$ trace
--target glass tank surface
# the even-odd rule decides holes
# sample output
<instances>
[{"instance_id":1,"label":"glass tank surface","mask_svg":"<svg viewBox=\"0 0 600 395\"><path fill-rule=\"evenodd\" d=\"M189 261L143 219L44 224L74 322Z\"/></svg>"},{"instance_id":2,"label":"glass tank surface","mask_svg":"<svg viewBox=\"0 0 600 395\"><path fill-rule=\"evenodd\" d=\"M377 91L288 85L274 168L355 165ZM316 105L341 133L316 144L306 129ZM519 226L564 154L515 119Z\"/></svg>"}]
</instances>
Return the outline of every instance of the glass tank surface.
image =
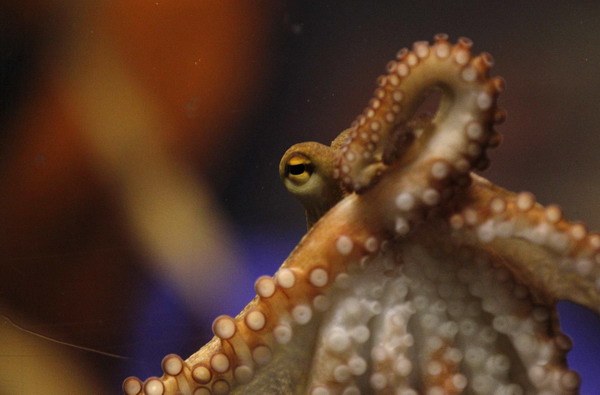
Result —
<instances>
[{"instance_id":1,"label":"glass tank surface","mask_svg":"<svg viewBox=\"0 0 600 395\"><path fill-rule=\"evenodd\" d=\"M273 275L307 231L304 208L285 190L278 172L279 160L291 145L308 140L328 144L354 121L372 98L377 78L400 49L423 39L433 45L435 33L447 33L452 44L462 37L473 39L473 55L488 51L493 57L492 76L502 76L507 84L497 103L508 115L496 129L504 137L500 146L489 152L491 167L478 173L509 191L530 191L542 205L559 204L566 219L584 222L591 232L600 230L599 136L600 65L600 6L592 2L528 3L438 2L268 2L189 1L167 2L19 2L11 0L0 6L0 84L0 269L0 394L37 393L120 393L126 376L162 376L162 357L174 353L187 358L213 337L213 319L224 314L234 317L256 296L255 279ZM558 305L561 329L574 341L567 362L581 377L580 393L587 394L600 387L600 316L569 301Z\"/></svg>"}]
</instances>

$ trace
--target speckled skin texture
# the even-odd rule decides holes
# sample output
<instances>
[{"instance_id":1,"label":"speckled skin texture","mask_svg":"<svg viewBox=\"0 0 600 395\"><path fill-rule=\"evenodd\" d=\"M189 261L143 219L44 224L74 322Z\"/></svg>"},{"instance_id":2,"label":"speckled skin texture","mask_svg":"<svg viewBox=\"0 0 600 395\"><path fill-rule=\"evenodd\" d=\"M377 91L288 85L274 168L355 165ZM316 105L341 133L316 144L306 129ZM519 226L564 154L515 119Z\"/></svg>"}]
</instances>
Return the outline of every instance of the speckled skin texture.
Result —
<instances>
[{"instance_id":1,"label":"speckled skin texture","mask_svg":"<svg viewBox=\"0 0 600 395\"><path fill-rule=\"evenodd\" d=\"M322 155L307 146L299 147L316 167L306 176L320 175L317 198L303 199L311 229L273 277L260 277L255 284L257 295L237 317L218 316L213 325L214 338L184 362L177 355L164 357L164 376L142 382L135 378L126 379L123 390L128 394L192 393L197 394L256 393L275 394L458 394L578 393L579 377L565 365L571 341L561 332L555 307L558 300L572 300L600 313L600 235L588 233L584 226L563 220L559 207L538 205L530 193L514 194L470 172L487 166L485 150L501 141L492 126L503 121L505 113L496 107L497 96L503 88L502 80L488 75L493 60L486 54L472 57L468 38L451 45L445 35L437 35L434 44L416 42L412 51L401 50L379 80L374 99L346 132ZM434 117L421 122L413 120L418 107L432 88L441 91L440 105ZM319 196L343 198L332 209ZM328 211L319 221L318 213Z\"/></svg>"}]
</instances>

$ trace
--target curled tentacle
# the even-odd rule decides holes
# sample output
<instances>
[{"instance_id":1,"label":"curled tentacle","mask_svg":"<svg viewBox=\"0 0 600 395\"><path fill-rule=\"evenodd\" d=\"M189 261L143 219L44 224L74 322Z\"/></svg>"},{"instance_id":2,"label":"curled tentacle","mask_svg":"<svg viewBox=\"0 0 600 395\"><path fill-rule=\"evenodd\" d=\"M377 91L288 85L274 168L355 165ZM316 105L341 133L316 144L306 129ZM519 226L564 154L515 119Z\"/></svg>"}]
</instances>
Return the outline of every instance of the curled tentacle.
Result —
<instances>
[{"instance_id":1,"label":"curled tentacle","mask_svg":"<svg viewBox=\"0 0 600 395\"><path fill-rule=\"evenodd\" d=\"M352 125L351 138L341 151L336 175L349 191L362 192L372 186L389 166L383 153L388 147L397 145L398 135L407 134L402 131L432 88L441 91L439 108L426 133L397 160L407 173L420 175L402 185L402 191L407 194L407 200L416 200L415 207L421 206L420 201L426 206L437 205L444 196L444 188L474 168L484 168L487 163L485 149L498 143L498 137L492 128L493 123L501 120L504 113L496 108L497 95L503 90L503 80L499 78L490 78L488 73L493 61L490 55L485 53L473 58L470 49L472 44L469 39L461 38L456 45L449 44L446 35L436 35L434 46L424 42L415 42L412 52L404 49L398 53L397 60L388 64L388 74L379 78L375 95L364 112Z\"/></svg>"}]
</instances>

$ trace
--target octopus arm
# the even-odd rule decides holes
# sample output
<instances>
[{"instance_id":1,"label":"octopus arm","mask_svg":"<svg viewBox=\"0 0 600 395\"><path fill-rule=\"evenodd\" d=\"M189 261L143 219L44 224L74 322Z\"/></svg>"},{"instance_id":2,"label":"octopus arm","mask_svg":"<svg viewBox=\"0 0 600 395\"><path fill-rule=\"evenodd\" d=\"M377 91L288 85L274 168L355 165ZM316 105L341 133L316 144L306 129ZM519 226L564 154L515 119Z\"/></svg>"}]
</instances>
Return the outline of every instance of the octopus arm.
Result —
<instances>
[{"instance_id":1,"label":"octopus arm","mask_svg":"<svg viewBox=\"0 0 600 395\"><path fill-rule=\"evenodd\" d=\"M214 339L185 361L171 354L163 360L164 376L144 381L131 377L123 383L126 395L175 393L212 394L241 393L287 394L428 393L578 393L579 375L567 369L565 356L571 344L556 323L554 304L559 299L572 300L599 312L600 236L588 234L583 226L565 221L556 206L541 207L529 193L512 194L469 172L487 166L486 149L497 145L500 139L492 127L505 117L495 104L503 85L501 78L489 78L490 55L471 56L471 40L462 38L452 46L445 35L436 35L434 45L417 41L412 51L401 50L380 79L374 97L362 115L331 146L339 152L333 176L349 193L314 225L275 274L259 278L255 284L257 296L237 317L218 316L213 323ZM413 118L429 89L442 91L437 116L421 125Z\"/></svg>"},{"instance_id":2,"label":"octopus arm","mask_svg":"<svg viewBox=\"0 0 600 395\"><path fill-rule=\"evenodd\" d=\"M323 315L329 308L331 302L327 293L337 279L338 283L343 282L348 266L353 263L357 265L361 258L373 252L373 248L384 235L372 229L373 223L365 223L355 210L359 199L357 195L352 195L343 200L312 228L273 276L261 276L255 283L256 296L235 318L223 315L216 318L213 323L214 338L184 361L179 356L172 354L166 356L162 361L163 377L150 377L143 382L135 377L128 377L123 384L123 390L127 395L144 394L152 395L182 393L211 394L241 393L286 394L306 393L311 382L310 375L319 375L311 370L317 336Z\"/></svg>"},{"instance_id":3,"label":"octopus arm","mask_svg":"<svg viewBox=\"0 0 600 395\"><path fill-rule=\"evenodd\" d=\"M531 292L544 303L554 303L559 300L568 300L582 305L596 312L600 312L600 235L588 232L583 224L570 222L563 218L560 208L555 205L544 206L536 202L534 196L528 192L514 193L501 188L478 176L472 175L472 185L461 193L465 195L458 199L462 204L449 219L455 237L465 240L469 243L478 244L491 254L499 255L516 277L529 286Z\"/></svg>"}]
</instances>

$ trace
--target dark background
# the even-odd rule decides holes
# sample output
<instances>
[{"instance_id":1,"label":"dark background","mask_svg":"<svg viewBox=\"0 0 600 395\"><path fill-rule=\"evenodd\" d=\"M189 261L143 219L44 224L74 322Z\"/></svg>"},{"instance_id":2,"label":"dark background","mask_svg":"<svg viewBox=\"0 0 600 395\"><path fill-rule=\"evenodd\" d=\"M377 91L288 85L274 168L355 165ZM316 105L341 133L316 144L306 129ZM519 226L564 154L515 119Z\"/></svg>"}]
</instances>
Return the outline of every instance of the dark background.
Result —
<instances>
[{"instance_id":1,"label":"dark background","mask_svg":"<svg viewBox=\"0 0 600 395\"><path fill-rule=\"evenodd\" d=\"M369 102L377 77L399 49L440 32L448 33L452 41L463 35L475 41L474 52L489 51L496 61L492 73L503 76L508 84L498 103L509 112L507 121L497 129L504 135L504 144L491 152L492 166L482 175L512 191L532 191L542 204L559 203L568 219L584 221L591 229L600 230L600 106L600 5L594 1L446 1L290 1L281 3L261 2L251 10L220 21L212 8L196 10L190 3L164 5L166 15L179 15L172 8L189 6L202 17L218 20L204 27L201 19L189 33L169 38L168 31L179 23L152 12L162 25L139 40L126 29L156 22L143 17L145 4L129 26L109 19L111 3L79 11L67 2L10 3L0 17L0 56L2 150L0 187L3 267L0 302L24 327L59 339L130 357L126 362L65 348L64 352L82 360L105 386L97 391L118 391L121 379L129 375L144 377L160 374L160 359L172 351L186 357L211 337L210 324L218 314L234 315L254 296L253 283L257 275L273 273L305 232L304 214L299 204L287 195L278 177L279 158L290 145L303 141L330 142ZM140 79L150 96L167 97L172 86L188 86L183 69L187 47L177 48L186 37L199 36L218 48L229 32L243 32L231 39L231 51L219 55L224 63L198 70L195 95L182 88L160 116L172 128L161 141L177 163L181 162L207 195L211 195L221 226L212 228L215 234L227 233L224 239L239 276L232 282L213 286L223 292L188 300L174 282L164 282L160 270L149 268L156 259L130 223L121 188L95 169L103 167L74 141L85 140L81 121L66 138L60 125L47 121L43 130L26 125L37 116L44 117L44 99L51 95L38 86L59 85L54 78L48 84L48 62L59 71L73 40L87 45L95 40L86 27L108 31L133 80ZM575 347L569 356L572 368L582 373L584 395L600 387L600 318L577 306L560 304L563 329L574 338ZM174 48L169 68L160 69L162 52L148 53L141 68L128 50L160 38L165 48ZM42 177L51 187L32 191L27 182L66 157L65 166ZM210 101L220 92L202 84L213 79L221 82L218 88L229 94L215 104ZM85 265L97 269L83 273L50 269ZM75 305L112 305L75 314ZM211 63L208 51L197 61ZM237 8L240 4L224 2L222 8ZM61 151L60 144L70 144L71 150ZM0 392L4 381L16 380L0 376ZM36 13L25 8L38 5ZM106 270L106 262L118 263Z\"/></svg>"}]
</instances>

